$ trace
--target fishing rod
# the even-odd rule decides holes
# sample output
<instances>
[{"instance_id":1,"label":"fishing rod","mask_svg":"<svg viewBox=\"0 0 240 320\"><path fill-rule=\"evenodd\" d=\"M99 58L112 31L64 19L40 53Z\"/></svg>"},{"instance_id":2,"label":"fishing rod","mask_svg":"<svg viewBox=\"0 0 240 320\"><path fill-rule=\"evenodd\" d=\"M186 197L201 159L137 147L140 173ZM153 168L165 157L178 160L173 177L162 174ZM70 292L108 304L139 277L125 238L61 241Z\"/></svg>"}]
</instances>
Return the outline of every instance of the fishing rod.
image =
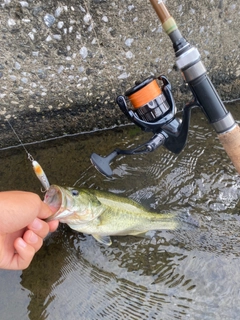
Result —
<instances>
[{"instance_id":1,"label":"fishing rod","mask_svg":"<svg viewBox=\"0 0 240 320\"><path fill-rule=\"evenodd\" d=\"M171 91L171 84L165 76L161 75L158 78L150 77L141 82L136 82L135 86L125 92L125 95L118 96L116 101L122 111L129 119L143 130L153 132L154 136L147 142L136 148L128 150L116 149L107 156L103 157L95 153L92 154L90 159L97 170L108 177L112 177L112 171L110 167L110 162L119 154L127 155L152 152L157 148L162 145L175 154L179 154L183 149L187 141L191 111L192 107L196 106L200 107L217 134L220 141L239 174L240 172L240 129L230 113L225 107L213 84L207 75L207 71L202 62L198 49L193 46L184 38L179 30L175 21L168 11L163 2L159 0L150 0L150 1L160 20L164 30L167 34L172 42L176 58L176 64L193 95L193 100L184 106L181 120L175 117L176 111L176 106Z\"/></svg>"}]
</instances>

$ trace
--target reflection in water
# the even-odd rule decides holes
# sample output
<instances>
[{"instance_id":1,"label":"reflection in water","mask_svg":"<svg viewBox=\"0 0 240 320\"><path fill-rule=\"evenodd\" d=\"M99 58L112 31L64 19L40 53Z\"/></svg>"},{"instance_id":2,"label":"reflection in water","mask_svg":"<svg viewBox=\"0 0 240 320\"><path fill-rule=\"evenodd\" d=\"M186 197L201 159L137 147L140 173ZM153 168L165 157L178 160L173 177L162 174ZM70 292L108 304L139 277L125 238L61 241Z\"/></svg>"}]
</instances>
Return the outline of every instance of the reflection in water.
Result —
<instances>
[{"instance_id":1,"label":"reflection in water","mask_svg":"<svg viewBox=\"0 0 240 320\"><path fill-rule=\"evenodd\" d=\"M21 280L21 285L31 292L30 298L31 298L28 308L28 315L29 319L37 319L42 320L47 319L48 315L47 310L48 306L54 301L55 297L53 293L54 287L58 286L63 281L61 267L67 263L70 252L64 248L64 242L68 240L67 233L64 233L64 227L61 226L58 231L45 241L44 250L39 251L37 259L34 259L29 268L22 272Z\"/></svg>"},{"instance_id":2,"label":"reflection in water","mask_svg":"<svg viewBox=\"0 0 240 320\"><path fill-rule=\"evenodd\" d=\"M146 135L130 127L62 140L35 146L29 146L29 150L40 163L47 174L51 183L67 186L85 187L105 190L129 197L158 212L176 212L180 215L190 213L201 222L200 228L187 228L183 230L149 232L145 238L135 237L112 237L113 243L111 247L105 247L90 236L75 232L66 226L62 226L46 240L44 245L28 269L22 272L20 286L16 289L16 277L11 280L11 274L0 270L0 286L6 282L1 273L5 273L8 278L9 286L4 294L11 297L11 301L23 301L16 309L10 310L4 304L1 309L6 319L28 318L32 320L39 319L82 319L86 320L105 319L200 319L239 319L240 277L239 269L240 259L240 218L239 211L240 179L205 119L196 112L191 121L191 128L188 144L184 151L177 156L161 148L146 156L119 157L112 164L114 176L112 180L102 176L90 165L89 158L92 151L105 155L115 148L127 148L147 140ZM2 190L19 188L39 192L40 188L22 149L0 152L0 174L4 182L1 186ZM29 304L26 308L26 296L29 292Z\"/></svg>"},{"instance_id":3,"label":"reflection in water","mask_svg":"<svg viewBox=\"0 0 240 320\"><path fill-rule=\"evenodd\" d=\"M107 248L98 244L93 238L76 233L74 236L69 236L67 228L57 233L53 242L46 244L48 254L56 256L56 249L59 253L53 263L51 257L46 258L43 253L22 275L22 286L31 291L31 301L28 308L29 319L47 319L49 315L51 320L61 318L76 319L81 315L82 319L97 319L101 318L112 319L140 319L141 317L151 319L158 319L159 312L167 309L170 302L168 292L163 293L160 289L162 284L170 291L180 285L185 286L186 292L191 290L194 286L189 278L184 280L184 276L175 271L178 266L186 257L177 252L167 252L164 248L166 240L162 238L156 241L127 239L115 241L113 247ZM181 305L174 307L177 313L185 314L186 306L181 306L184 300L190 302L191 298L188 293L188 297L175 297ZM56 307L64 303L64 309ZM38 280L34 283L32 282L33 278ZM39 263L40 258L44 266Z\"/></svg>"}]
</instances>

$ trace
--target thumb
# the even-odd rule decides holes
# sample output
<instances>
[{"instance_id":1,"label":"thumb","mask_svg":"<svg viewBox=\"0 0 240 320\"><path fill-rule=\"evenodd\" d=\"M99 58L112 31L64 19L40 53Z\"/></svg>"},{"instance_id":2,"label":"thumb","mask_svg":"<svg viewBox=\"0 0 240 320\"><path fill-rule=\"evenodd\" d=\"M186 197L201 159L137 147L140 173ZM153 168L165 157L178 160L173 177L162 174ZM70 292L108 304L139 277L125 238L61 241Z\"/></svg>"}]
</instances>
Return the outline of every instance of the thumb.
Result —
<instances>
[{"instance_id":1,"label":"thumb","mask_svg":"<svg viewBox=\"0 0 240 320\"><path fill-rule=\"evenodd\" d=\"M50 206L44 202L42 200L40 207L37 217L41 219L45 219L49 217L54 214L57 210L56 208Z\"/></svg>"}]
</instances>

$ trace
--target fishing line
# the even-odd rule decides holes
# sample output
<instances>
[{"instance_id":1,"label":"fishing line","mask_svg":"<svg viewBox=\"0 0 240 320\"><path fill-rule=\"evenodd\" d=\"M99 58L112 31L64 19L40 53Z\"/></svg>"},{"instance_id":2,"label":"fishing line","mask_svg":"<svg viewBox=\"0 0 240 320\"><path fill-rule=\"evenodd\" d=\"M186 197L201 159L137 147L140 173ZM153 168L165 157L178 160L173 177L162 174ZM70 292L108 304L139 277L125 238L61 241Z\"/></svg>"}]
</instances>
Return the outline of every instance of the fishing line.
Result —
<instances>
[{"instance_id":1,"label":"fishing line","mask_svg":"<svg viewBox=\"0 0 240 320\"><path fill-rule=\"evenodd\" d=\"M50 184L46 175L39 163L35 160L34 160L33 156L29 153L19 136L13 127L8 119L6 119L10 127L18 140L25 151L28 157L28 159L32 164L34 172L37 177L41 183L43 185L44 189L43 191L47 191L49 189L50 185Z\"/></svg>"},{"instance_id":2,"label":"fishing line","mask_svg":"<svg viewBox=\"0 0 240 320\"><path fill-rule=\"evenodd\" d=\"M20 143L20 144L23 148L28 156L28 158L30 161L34 161L33 157L32 156L28 151L20 138L13 127L8 119L5 120L8 122L8 123L13 132Z\"/></svg>"},{"instance_id":3,"label":"fishing line","mask_svg":"<svg viewBox=\"0 0 240 320\"><path fill-rule=\"evenodd\" d=\"M54 137L46 139L34 141L32 142L24 143L16 145L0 148L0 151L3 151L15 148L21 147L22 145L27 146L43 143L60 139L75 137L87 134L91 134L93 133L100 132L109 131L113 129L122 127L133 126L132 122L127 124L113 125L113 126L106 128L99 129L95 129L90 131L84 131L71 134L66 134L59 136Z\"/></svg>"}]
</instances>

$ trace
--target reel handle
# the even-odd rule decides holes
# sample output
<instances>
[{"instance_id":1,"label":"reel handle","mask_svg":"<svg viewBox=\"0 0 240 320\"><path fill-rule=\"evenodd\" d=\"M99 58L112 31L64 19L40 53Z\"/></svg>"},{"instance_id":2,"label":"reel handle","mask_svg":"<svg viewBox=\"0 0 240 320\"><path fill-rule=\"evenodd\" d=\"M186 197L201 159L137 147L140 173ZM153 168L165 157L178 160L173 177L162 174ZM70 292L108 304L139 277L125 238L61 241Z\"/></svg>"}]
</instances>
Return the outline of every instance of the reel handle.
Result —
<instances>
[{"instance_id":1,"label":"reel handle","mask_svg":"<svg viewBox=\"0 0 240 320\"><path fill-rule=\"evenodd\" d=\"M108 155L109 156L102 157L95 153L92 153L90 160L94 166L99 172L108 177L111 177L112 175L112 170L110 166L110 162L119 154L118 151L119 150L115 150Z\"/></svg>"}]
</instances>

